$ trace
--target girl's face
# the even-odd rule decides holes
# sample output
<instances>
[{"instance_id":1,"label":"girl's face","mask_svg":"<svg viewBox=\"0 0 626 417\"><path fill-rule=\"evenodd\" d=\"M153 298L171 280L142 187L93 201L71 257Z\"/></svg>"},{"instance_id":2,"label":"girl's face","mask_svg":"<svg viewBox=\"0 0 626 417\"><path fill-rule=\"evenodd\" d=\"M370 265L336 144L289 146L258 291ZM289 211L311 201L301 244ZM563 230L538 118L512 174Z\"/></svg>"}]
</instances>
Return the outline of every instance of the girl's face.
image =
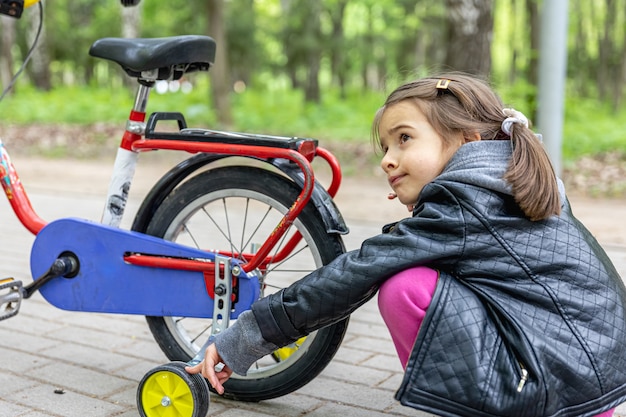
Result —
<instances>
[{"instance_id":1,"label":"girl's face","mask_svg":"<svg viewBox=\"0 0 626 417\"><path fill-rule=\"evenodd\" d=\"M386 108L379 123L379 135L384 155L380 165L387 175L388 182L402 204L412 207L417 201L419 195L424 186L440 174L447 163L456 151L464 142L462 134L448 142L444 142L441 136L437 133L416 104L409 100L403 100Z\"/></svg>"}]
</instances>

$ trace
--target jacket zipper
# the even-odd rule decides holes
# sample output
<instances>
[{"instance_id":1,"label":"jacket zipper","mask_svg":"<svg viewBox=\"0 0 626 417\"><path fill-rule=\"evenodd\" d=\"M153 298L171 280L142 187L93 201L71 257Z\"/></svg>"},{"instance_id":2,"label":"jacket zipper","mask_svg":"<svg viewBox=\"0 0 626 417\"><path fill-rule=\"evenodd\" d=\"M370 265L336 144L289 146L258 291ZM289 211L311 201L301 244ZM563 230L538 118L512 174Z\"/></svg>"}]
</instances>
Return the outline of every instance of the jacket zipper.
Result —
<instances>
[{"instance_id":1,"label":"jacket zipper","mask_svg":"<svg viewBox=\"0 0 626 417\"><path fill-rule=\"evenodd\" d=\"M529 374L527 370L524 366L519 360L518 363L520 367L521 375L517 388L517 392L519 393L523 390L524 386L528 379Z\"/></svg>"}]
</instances>

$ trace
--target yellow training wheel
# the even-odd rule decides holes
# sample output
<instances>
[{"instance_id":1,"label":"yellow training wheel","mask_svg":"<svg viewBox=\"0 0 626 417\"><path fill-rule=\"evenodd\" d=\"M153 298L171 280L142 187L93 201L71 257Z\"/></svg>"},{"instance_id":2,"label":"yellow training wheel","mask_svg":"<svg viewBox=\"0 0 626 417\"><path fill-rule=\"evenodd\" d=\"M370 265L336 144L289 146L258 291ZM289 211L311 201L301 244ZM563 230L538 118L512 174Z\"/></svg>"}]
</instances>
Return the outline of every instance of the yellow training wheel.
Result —
<instances>
[{"instance_id":1,"label":"yellow training wheel","mask_svg":"<svg viewBox=\"0 0 626 417\"><path fill-rule=\"evenodd\" d=\"M137 393L137 403L140 416L145 417L206 417L209 406L209 388L204 378L198 374L192 375L187 373L184 368L188 364L181 362L173 362L155 368L148 372L140 382Z\"/></svg>"}]
</instances>

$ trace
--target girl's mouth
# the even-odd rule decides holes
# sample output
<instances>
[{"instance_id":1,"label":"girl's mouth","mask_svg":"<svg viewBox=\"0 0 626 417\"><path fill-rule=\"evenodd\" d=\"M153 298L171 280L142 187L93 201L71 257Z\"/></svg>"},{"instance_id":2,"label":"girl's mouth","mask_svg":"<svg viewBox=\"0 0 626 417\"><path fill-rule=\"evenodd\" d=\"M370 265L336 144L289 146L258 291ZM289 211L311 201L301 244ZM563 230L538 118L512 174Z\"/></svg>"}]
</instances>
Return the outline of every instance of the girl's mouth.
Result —
<instances>
[{"instance_id":1,"label":"girl's mouth","mask_svg":"<svg viewBox=\"0 0 626 417\"><path fill-rule=\"evenodd\" d=\"M390 185L393 189L394 185L396 185L399 180L405 176L403 175L397 175L393 176L389 176L388 181Z\"/></svg>"}]
</instances>

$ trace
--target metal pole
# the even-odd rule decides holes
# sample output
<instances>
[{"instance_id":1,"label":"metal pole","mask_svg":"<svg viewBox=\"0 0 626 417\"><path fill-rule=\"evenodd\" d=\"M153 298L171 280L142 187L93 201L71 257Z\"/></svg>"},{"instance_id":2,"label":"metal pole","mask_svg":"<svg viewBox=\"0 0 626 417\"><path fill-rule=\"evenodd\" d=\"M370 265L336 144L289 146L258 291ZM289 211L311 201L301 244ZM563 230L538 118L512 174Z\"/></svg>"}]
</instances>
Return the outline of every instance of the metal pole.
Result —
<instances>
[{"instance_id":1,"label":"metal pole","mask_svg":"<svg viewBox=\"0 0 626 417\"><path fill-rule=\"evenodd\" d=\"M538 108L537 119L538 131L543 134L544 144L552 162L556 173L560 176L562 171L562 132L564 113L564 96L567 60L568 4L568 0L543 0L541 23L540 50L539 55Z\"/></svg>"}]
</instances>

